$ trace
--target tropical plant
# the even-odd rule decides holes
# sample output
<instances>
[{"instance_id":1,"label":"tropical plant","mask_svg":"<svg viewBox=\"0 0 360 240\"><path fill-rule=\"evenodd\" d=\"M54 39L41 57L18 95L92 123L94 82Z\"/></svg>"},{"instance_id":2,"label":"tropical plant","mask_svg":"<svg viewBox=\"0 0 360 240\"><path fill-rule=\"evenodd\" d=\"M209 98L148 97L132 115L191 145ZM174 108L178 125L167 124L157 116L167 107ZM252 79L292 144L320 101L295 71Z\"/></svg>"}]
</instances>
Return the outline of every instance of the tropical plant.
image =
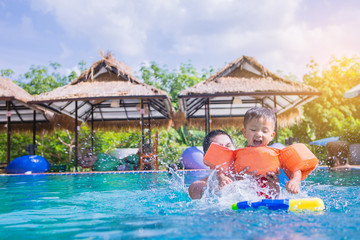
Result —
<instances>
[{"instance_id":1,"label":"tropical plant","mask_svg":"<svg viewBox=\"0 0 360 240\"><path fill-rule=\"evenodd\" d=\"M318 89L323 94L313 101L304 105L304 118L302 123L292 128L293 134L302 140L300 141L308 142L316 139L334 136L339 136L347 139L353 142L360 142L359 136L360 98L347 99L343 98L343 94L351 88L360 83L360 59L355 57L351 58L344 57L339 59L333 57L326 68L321 69L313 59L308 66L311 71L304 76L304 83L312 86Z\"/></svg>"},{"instance_id":2,"label":"tropical plant","mask_svg":"<svg viewBox=\"0 0 360 240\"><path fill-rule=\"evenodd\" d=\"M1 69L0 72L0 76L10 78L13 74L14 76L14 71L10 69Z\"/></svg>"},{"instance_id":3,"label":"tropical plant","mask_svg":"<svg viewBox=\"0 0 360 240\"><path fill-rule=\"evenodd\" d=\"M32 142L32 136L30 132L20 133L16 132L11 135L10 155L11 159L22 156L27 154L26 151L26 144L31 144ZM0 162L5 163L7 158L7 133L1 133L0 136Z\"/></svg>"},{"instance_id":4,"label":"tropical plant","mask_svg":"<svg viewBox=\"0 0 360 240\"><path fill-rule=\"evenodd\" d=\"M76 78L77 76L76 72L72 71L68 76L64 76L55 71L62 66L58 63L52 62L49 64L53 72L50 73L47 67L43 66L36 66L32 65L30 68L30 71L26 72L25 74L20 76L20 80L16 83L31 94L39 94L44 92L48 92L56 88L63 86L71 81L71 80Z\"/></svg>"},{"instance_id":5,"label":"tropical plant","mask_svg":"<svg viewBox=\"0 0 360 240\"><path fill-rule=\"evenodd\" d=\"M155 62L151 62L150 66L147 66L143 63L140 69L141 76L145 83L152 85L169 93L171 102L173 106L177 111L178 107L178 102L177 98L180 91L192 86L201 81L205 80L213 71L212 67L208 70L203 69L201 75L197 70L191 63L186 64L182 63L178 70L169 71L166 66L161 67Z\"/></svg>"},{"instance_id":6,"label":"tropical plant","mask_svg":"<svg viewBox=\"0 0 360 240\"><path fill-rule=\"evenodd\" d=\"M189 129L185 126L181 126L177 131L179 137L178 140L180 142L187 146L201 146L204 138L205 136L205 132L198 130L193 129L191 130L187 130Z\"/></svg>"}]
</instances>

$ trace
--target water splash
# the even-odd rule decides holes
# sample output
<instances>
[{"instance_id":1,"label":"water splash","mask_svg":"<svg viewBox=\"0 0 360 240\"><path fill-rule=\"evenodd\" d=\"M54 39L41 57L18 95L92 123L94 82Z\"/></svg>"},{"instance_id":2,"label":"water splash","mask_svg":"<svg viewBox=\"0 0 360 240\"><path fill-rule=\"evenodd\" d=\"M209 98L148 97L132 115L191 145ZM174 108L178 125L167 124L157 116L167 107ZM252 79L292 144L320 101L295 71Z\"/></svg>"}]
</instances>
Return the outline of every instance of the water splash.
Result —
<instances>
[{"instance_id":1,"label":"water splash","mask_svg":"<svg viewBox=\"0 0 360 240\"><path fill-rule=\"evenodd\" d=\"M185 171L181 171L181 173L178 171L176 166L170 166L166 163L159 159L159 162L166 167L168 171L171 176L170 181L169 183L173 190L179 190L187 192L187 188L185 184Z\"/></svg>"},{"instance_id":2,"label":"water splash","mask_svg":"<svg viewBox=\"0 0 360 240\"><path fill-rule=\"evenodd\" d=\"M211 171L208 178L206 188L204 189L203 196L199 201L199 205L204 205L198 208L204 208L210 204L215 207L219 210L226 210L231 209L232 204L242 201L261 201L267 195L268 198L277 199L288 199L307 198L309 197L308 192L310 188L303 186L299 194L291 194L286 191L284 187L280 188L280 192L276 193L272 191L272 189L265 187L261 187L258 182L255 178L249 175L244 175L243 179L234 181L220 189L218 179L215 171Z\"/></svg>"},{"instance_id":3,"label":"water splash","mask_svg":"<svg viewBox=\"0 0 360 240\"><path fill-rule=\"evenodd\" d=\"M173 185L176 189L180 189L184 191L187 191L187 188L185 184L185 172L183 171L181 171L181 174L179 171L175 171L173 168L169 167L168 168L169 173L172 177L171 178L172 187Z\"/></svg>"}]
</instances>

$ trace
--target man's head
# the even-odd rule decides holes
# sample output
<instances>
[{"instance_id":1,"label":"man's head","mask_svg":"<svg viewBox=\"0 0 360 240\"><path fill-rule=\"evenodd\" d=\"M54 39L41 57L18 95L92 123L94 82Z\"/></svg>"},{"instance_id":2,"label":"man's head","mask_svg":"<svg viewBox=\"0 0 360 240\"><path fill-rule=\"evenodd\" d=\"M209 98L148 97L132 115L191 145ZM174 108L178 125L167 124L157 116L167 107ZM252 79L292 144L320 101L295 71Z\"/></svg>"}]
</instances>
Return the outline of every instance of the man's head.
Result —
<instances>
[{"instance_id":1,"label":"man's head","mask_svg":"<svg viewBox=\"0 0 360 240\"><path fill-rule=\"evenodd\" d=\"M272 140L275 135L274 131L276 120L274 113L270 109L259 107L255 107L257 108L252 108L247 111L244 118L244 127L242 130L244 136L247 140L249 146L253 147L260 146L267 146Z\"/></svg>"},{"instance_id":2,"label":"man's head","mask_svg":"<svg viewBox=\"0 0 360 240\"><path fill-rule=\"evenodd\" d=\"M212 142L222 146L229 148L231 150L235 150L232 139L228 134L228 133L222 130L213 130L206 135L203 142L203 148L204 154L206 153Z\"/></svg>"}]
</instances>

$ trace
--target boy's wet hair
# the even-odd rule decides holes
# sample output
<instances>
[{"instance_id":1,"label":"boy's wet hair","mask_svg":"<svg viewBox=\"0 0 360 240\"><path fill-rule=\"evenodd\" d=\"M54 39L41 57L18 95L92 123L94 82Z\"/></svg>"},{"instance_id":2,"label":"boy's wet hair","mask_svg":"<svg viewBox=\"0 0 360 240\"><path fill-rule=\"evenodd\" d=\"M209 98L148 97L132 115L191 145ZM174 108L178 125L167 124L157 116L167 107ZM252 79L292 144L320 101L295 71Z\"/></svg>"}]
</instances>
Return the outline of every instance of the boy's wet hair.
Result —
<instances>
[{"instance_id":1,"label":"boy's wet hair","mask_svg":"<svg viewBox=\"0 0 360 240\"><path fill-rule=\"evenodd\" d=\"M225 135L229 137L232 143L233 143L232 139L228 133L222 130L216 129L218 130L213 130L206 135L203 141L203 148L204 154L206 153L212 142L211 139L216 136L221 135Z\"/></svg>"},{"instance_id":2,"label":"boy's wet hair","mask_svg":"<svg viewBox=\"0 0 360 240\"><path fill-rule=\"evenodd\" d=\"M267 121L271 121L273 124L274 129L275 127L276 119L275 115L272 110L262 107L255 107L250 109L245 113L244 120L244 125L245 129L247 125L252 119L257 119L257 120L262 118L266 120Z\"/></svg>"}]
</instances>

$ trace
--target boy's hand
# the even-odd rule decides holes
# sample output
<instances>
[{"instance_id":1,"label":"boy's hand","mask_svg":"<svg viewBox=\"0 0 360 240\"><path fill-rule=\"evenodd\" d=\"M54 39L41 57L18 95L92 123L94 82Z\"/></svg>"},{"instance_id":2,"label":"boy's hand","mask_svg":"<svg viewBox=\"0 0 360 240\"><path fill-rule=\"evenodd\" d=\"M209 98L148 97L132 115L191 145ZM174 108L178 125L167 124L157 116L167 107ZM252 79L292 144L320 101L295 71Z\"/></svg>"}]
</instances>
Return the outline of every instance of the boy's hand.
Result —
<instances>
[{"instance_id":1,"label":"boy's hand","mask_svg":"<svg viewBox=\"0 0 360 240\"><path fill-rule=\"evenodd\" d=\"M250 167L245 167L244 169L239 172L235 174L235 179L238 180L243 180L245 174L252 176L256 176L257 174L257 170L249 172L248 169L249 171Z\"/></svg>"},{"instance_id":2,"label":"boy's hand","mask_svg":"<svg viewBox=\"0 0 360 240\"><path fill-rule=\"evenodd\" d=\"M257 176L258 174L257 173L258 171L257 170L251 171L249 171L250 167L245 167L241 172L240 170L240 174L246 174L252 176Z\"/></svg>"},{"instance_id":3,"label":"boy's hand","mask_svg":"<svg viewBox=\"0 0 360 240\"><path fill-rule=\"evenodd\" d=\"M279 167L276 172L267 172L265 176L266 179L270 182L274 182L278 183L279 182L279 178L280 172L281 174Z\"/></svg>"},{"instance_id":4,"label":"boy's hand","mask_svg":"<svg viewBox=\"0 0 360 240\"><path fill-rule=\"evenodd\" d=\"M278 193L280 190L279 177L280 173L280 169L278 168L276 172L267 172L265 176L268 182L267 185L270 187L268 188L274 189L274 191Z\"/></svg>"},{"instance_id":5,"label":"boy's hand","mask_svg":"<svg viewBox=\"0 0 360 240\"><path fill-rule=\"evenodd\" d=\"M297 181L292 179L287 182L285 186L286 190L290 193L295 194L299 193L300 189L300 181Z\"/></svg>"},{"instance_id":6,"label":"boy's hand","mask_svg":"<svg viewBox=\"0 0 360 240\"><path fill-rule=\"evenodd\" d=\"M217 177L219 184L219 190L226 185L232 182L234 181L229 177L227 176L222 172L220 171L217 171Z\"/></svg>"},{"instance_id":7,"label":"boy's hand","mask_svg":"<svg viewBox=\"0 0 360 240\"><path fill-rule=\"evenodd\" d=\"M300 183L302 175L301 171L299 170L292 175L292 176L290 180L286 183L285 188L289 193L295 194L299 193L300 189Z\"/></svg>"}]
</instances>

